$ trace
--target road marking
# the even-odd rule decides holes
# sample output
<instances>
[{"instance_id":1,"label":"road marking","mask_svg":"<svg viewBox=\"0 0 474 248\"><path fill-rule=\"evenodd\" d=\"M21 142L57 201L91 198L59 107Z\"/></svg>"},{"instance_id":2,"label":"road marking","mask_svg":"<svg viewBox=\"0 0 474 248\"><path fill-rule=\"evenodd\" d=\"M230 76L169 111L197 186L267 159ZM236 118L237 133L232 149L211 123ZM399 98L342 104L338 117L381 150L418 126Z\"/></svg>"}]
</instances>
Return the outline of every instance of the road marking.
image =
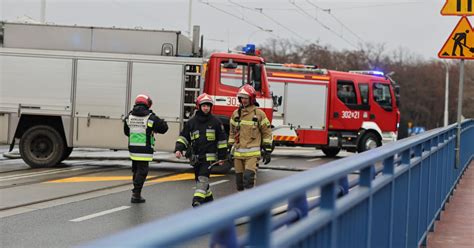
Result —
<instances>
[{"instance_id":1,"label":"road marking","mask_svg":"<svg viewBox=\"0 0 474 248\"><path fill-rule=\"evenodd\" d=\"M89 182L94 182L117 181L131 181L133 176L89 176L85 177L73 177L49 181L45 183L68 183ZM174 175L161 178L154 179L146 182L147 183L153 183L170 182L174 181L193 180L195 176L194 173L181 173L183 174ZM220 177L224 175L211 175L211 177ZM146 178L157 177L154 175L150 175Z\"/></svg>"},{"instance_id":2,"label":"road marking","mask_svg":"<svg viewBox=\"0 0 474 248\"><path fill-rule=\"evenodd\" d=\"M90 219L101 216L115 212L123 210L130 208L130 206L122 206L120 207L104 211L89 215L74 219L68 221L75 222L79 222Z\"/></svg>"},{"instance_id":3,"label":"road marking","mask_svg":"<svg viewBox=\"0 0 474 248\"><path fill-rule=\"evenodd\" d=\"M228 180L221 180L208 184L211 186L217 185L223 183L230 181ZM193 187L193 189L196 189L196 187Z\"/></svg>"},{"instance_id":4,"label":"road marking","mask_svg":"<svg viewBox=\"0 0 474 248\"><path fill-rule=\"evenodd\" d=\"M221 181L217 181L209 184L211 186L217 185L223 183L230 181L228 180L219 180Z\"/></svg>"},{"instance_id":5,"label":"road marking","mask_svg":"<svg viewBox=\"0 0 474 248\"><path fill-rule=\"evenodd\" d=\"M306 161L311 162L317 161L322 159L320 158L313 158L315 159L310 159Z\"/></svg>"},{"instance_id":6,"label":"road marking","mask_svg":"<svg viewBox=\"0 0 474 248\"><path fill-rule=\"evenodd\" d=\"M24 174L12 175L0 177L0 182L3 181L13 180L40 176L54 174L73 171L86 169L84 168L69 168L65 169L57 169L39 172L26 173Z\"/></svg>"}]
</instances>

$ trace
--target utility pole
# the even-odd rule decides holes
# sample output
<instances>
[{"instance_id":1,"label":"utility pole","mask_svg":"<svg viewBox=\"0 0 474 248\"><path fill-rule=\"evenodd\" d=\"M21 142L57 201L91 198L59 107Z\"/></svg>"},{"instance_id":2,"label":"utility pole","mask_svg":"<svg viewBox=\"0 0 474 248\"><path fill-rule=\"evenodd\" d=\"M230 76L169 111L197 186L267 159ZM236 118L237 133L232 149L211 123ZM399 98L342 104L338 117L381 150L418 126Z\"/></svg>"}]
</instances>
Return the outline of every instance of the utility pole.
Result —
<instances>
[{"instance_id":1,"label":"utility pole","mask_svg":"<svg viewBox=\"0 0 474 248\"><path fill-rule=\"evenodd\" d=\"M445 96L444 121L444 127L448 126L449 122L448 123L449 114L448 110L449 100L449 64L446 62L444 63L446 71L445 86Z\"/></svg>"},{"instance_id":2,"label":"utility pole","mask_svg":"<svg viewBox=\"0 0 474 248\"><path fill-rule=\"evenodd\" d=\"M461 121L462 111L463 93L464 73L464 59L461 59L460 66L460 78L459 83L458 98L457 119L457 132L456 149L455 147L456 153L456 162L455 167L456 169L460 168L460 147L461 141L460 143L461 135Z\"/></svg>"},{"instance_id":3,"label":"utility pole","mask_svg":"<svg viewBox=\"0 0 474 248\"><path fill-rule=\"evenodd\" d=\"M45 24L46 20L45 22L46 6L46 0L41 0L41 4L40 17L40 22L43 24Z\"/></svg>"}]
</instances>

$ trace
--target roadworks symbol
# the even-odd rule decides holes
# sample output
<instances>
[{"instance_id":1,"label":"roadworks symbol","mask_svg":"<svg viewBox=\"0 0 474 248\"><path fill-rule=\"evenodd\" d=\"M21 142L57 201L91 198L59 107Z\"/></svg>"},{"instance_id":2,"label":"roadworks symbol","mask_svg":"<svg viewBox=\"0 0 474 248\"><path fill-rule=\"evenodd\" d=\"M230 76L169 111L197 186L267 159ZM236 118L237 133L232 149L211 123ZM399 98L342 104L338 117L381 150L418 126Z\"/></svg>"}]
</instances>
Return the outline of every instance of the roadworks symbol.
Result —
<instances>
[{"instance_id":1,"label":"roadworks symbol","mask_svg":"<svg viewBox=\"0 0 474 248\"><path fill-rule=\"evenodd\" d=\"M462 17L444 45L437 55L441 58L466 59L474 59L474 31L469 21L466 17Z\"/></svg>"},{"instance_id":2,"label":"roadworks symbol","mask_svg":"<svg viewBox=\"0 0 474 248\"><path fill-rule=\"evenodd\" d=\"M474 15L474 0L447 0L441 11L441 15Z\"/></svg>"}]
</instances>

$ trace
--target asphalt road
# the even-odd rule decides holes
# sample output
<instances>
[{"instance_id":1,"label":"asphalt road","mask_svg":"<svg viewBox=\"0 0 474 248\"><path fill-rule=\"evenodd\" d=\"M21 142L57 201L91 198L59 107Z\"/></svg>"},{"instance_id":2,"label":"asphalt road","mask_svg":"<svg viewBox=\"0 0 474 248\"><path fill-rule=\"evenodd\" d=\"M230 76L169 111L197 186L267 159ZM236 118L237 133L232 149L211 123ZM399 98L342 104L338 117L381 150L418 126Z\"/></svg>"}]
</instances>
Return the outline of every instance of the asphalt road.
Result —
<instances>
[{"instance_id":1,"label":"asphalt road","mask_svg":"<svg viewBox=\"0 0 474 248\"><path fill-rule=\"evenodd\" d=\"M191 200L195 184L191 167L184 163L177 164L168 162L152 163L148 180L143 192L144 197L148 200L145 204L130 204L131 178L130 161L121 160L117 153L102 151L78 150L70 156L79 160L66 160L60 167L41 169L29 169L21 159L0 159L0 227L2 235L0 247L70 247L89 241L191 208ZM270 164L261 168L258 173L257 185L265 184L320 165L332 160L324 157L321 152L310 149L290 148L292 149L277 149ZM236 193L233 173L225 175L215 175L210 180L212 189L216 199ZM83 159L94 152L104 159ZM207 241L203 240L192 244L197 247L206 246ZM340 153L344 156L351 155Z\"/></svg>"}]
</instances>

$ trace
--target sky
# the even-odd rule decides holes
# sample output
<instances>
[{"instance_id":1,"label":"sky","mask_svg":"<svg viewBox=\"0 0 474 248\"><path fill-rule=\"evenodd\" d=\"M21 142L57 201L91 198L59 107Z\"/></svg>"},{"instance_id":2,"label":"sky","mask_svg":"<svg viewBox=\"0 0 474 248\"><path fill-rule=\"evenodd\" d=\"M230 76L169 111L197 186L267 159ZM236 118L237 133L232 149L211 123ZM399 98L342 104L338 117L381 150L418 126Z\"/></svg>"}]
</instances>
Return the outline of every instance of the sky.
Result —
<instances>
[{"instance_id":1,"label":"sky","mask_svg":"<svg viewBox=\"0 0 474 248\"><path fill-rule=\"evenodd\" d=\"M306 0L192 0L191 20L193 25L200 25L206 49L224 51L249 43L262 44L270 38L285 39L300 43L318 42L323 45L330 45L334 50L355 49L364 43L383 44L388 52L400 49L405 49L425 59L436 59L439 51L456 25L460 18L455 16L441 16L440 11L446 0L399 0L395 1L375 0L334 0L330 1ZM45 18L47 23L88 26L116 27L176 30L188 34L189 0L94 0L46 0L46 13ZM8 21L40 20L41 0L0 0L0 19ZM474 18L469 18L472 24Z\"/></svg>"}]
</instances>

